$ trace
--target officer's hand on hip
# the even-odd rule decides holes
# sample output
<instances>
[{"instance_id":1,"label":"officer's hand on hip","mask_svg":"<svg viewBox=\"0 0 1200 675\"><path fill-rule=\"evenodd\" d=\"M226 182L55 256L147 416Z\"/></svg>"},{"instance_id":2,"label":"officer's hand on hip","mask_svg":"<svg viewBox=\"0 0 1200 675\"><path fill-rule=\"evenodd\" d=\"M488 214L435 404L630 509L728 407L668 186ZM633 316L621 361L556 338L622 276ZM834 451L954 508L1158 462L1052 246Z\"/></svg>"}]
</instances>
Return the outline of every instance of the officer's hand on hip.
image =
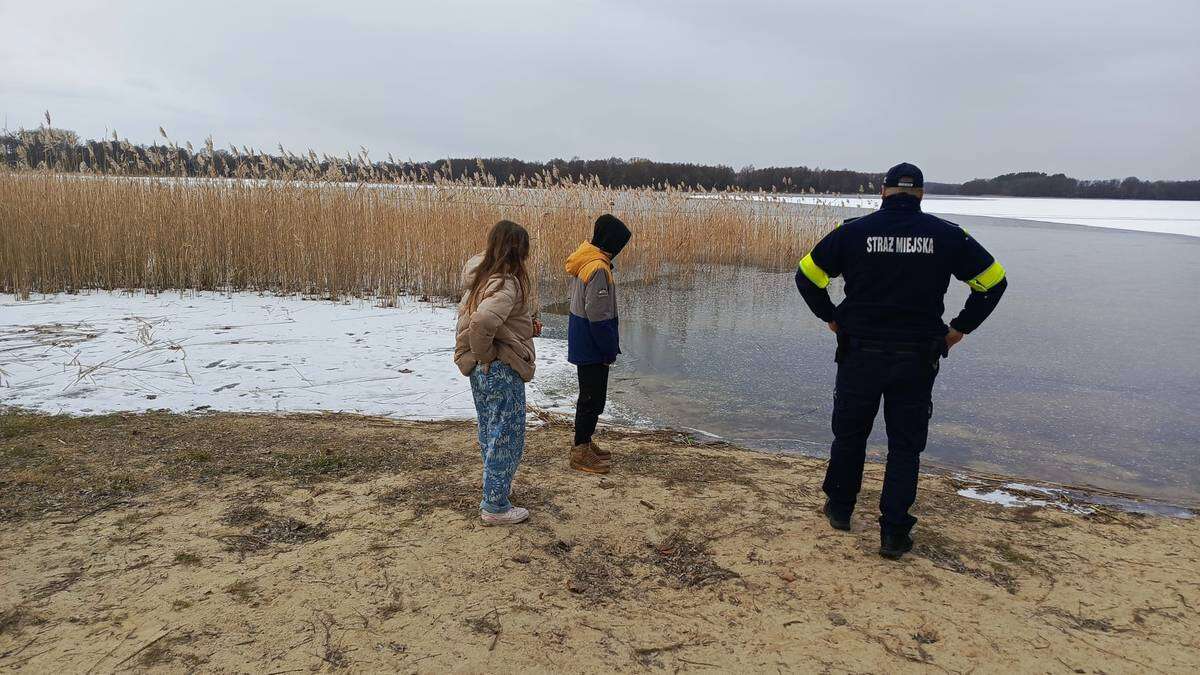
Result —
<instances>
[{"instance_id":1,"label":"officer's hand on hip","mask_svg":"<svg viewBox=\"0 0 1200 675\"><path fill-rule=\"evenodd\" d=\"M960 342L965 337L964 333L952 328L950 328L945 337L946 346L948 351Z\"/></svg>"},{"instance_id":2,"label":"officer's hand on hip","mask_svg":"<svg viewBox=\"0 0 1200 675\"><path fill-rule=\"evenodd\" d=\"M836 334L837 332L838 334L838 324L834 321L829 321L828 324L829 329Z\"/></svg>"}]
</instances>

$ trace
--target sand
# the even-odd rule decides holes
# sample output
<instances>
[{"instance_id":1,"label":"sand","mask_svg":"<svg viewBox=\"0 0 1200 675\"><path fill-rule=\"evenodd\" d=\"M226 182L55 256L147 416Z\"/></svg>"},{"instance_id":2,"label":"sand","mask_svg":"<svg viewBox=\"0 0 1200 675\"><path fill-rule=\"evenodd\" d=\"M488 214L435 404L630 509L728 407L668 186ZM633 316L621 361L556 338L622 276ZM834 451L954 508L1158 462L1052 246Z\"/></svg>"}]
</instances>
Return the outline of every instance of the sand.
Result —
<instances>
[{"instance_id":1,"label":"sand","mask_svg":"<svg viewBox=\"0 0 1200 675\"><path fill-rule=\"evenodd\" d=\"M0 668L41 672L548 672L734 671L869 672L1196 672L1200 665L1200 522L1095 509L1086 515L1045 507L1006 508L960 497L954 477L925 476L918 503L917 549L898 563L880 559L874 513L881 471L872 465L851 533L833 532L819 513L823 462L700 445L681 435L607 430L599 440L616 455L608 477L578 474L566 468L567 427L552 420L531 431L513 501L534 511L529 523L507 528L483 527L477 516L479 460L470 423L400 422L360 416L173 415L164 413L76 418L6 414L0 423Z\"/></svg>"}]
</instances>

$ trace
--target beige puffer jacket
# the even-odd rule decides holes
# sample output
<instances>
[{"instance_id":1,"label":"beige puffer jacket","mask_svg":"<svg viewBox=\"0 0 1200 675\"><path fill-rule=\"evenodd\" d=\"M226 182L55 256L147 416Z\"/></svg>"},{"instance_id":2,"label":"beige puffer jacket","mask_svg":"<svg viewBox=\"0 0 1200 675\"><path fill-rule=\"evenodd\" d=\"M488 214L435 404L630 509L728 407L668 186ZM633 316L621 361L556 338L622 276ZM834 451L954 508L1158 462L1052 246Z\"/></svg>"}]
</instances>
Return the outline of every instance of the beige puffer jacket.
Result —
<instances>
[{"instance_id":1,"label":"beige puffer jacket","mask_svg":"<svg viewBox=\"0 0 1200 675\"><path fill-rule=\"evenodd\" d=\"M483 290L483 299L474 313L467 313L468 296L478 268L483 260L483 254L478 254L467 261L462 274L464 291L458 309L454 360L463 375L469 375L479 363L486 365L498 359L510 366L526 382L532 380L535 372L535 350L533 340L534 327L533 320L537 305L535 300L522 299L518 281L510 275L493 277Z\"/></svg>"}]
</instances>

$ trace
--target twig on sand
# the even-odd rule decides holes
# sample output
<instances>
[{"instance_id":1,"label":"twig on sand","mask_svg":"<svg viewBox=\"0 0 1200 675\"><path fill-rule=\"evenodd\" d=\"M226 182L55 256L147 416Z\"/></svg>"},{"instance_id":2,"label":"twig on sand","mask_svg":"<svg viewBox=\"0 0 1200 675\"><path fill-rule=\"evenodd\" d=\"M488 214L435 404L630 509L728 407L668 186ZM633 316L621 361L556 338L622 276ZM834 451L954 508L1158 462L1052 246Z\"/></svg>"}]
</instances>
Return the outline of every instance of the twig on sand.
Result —
<instances>
[{"instance_id":1,"label":"twig on sand","mask_svg":"<svg viewBox=\"0 0 1200 675\"><path fill-rule=\"evenodd\" d=\"M492 631L492 644L487 645L487 651L492 651L496 650L496 644L500 639L500 631L503 631L504 627L500 625L500 609L493 609L490 614L494 616L491 627Z\"/></svg>"},{"instance_id":2,"label":"twig on sand","mask_svg":"<svg viewBox=\"0 0 1200 675\"><path fill-rule=\"evenodd\" d=\"M132 631L124 637L118 644L113 646L110 650L93 664L85 673L85 675L89 674L94 671L98 665L110 656L133 635L134 631Z\"/></svg>"},{"instance_id":3,"label":"twig on sand","mask_svg":"<svg viewBox=\"0 0 1200 675\"><path fill-rule=\"evenodd\" d=\"M732 536L739 533L754 529L761 526L762 522L758 522L734 529L728 532L710 535L705 537L705 541L712 541Z\"/></svg>"},{"instance_id":4,"label":"twig on sand","mask_svg":"<svg viewBox=\"0 0 1200 675\"><path fill-rule=\"evenodd\" d=\"M120 666L153 645L160 641L176 629L174 628L168 628L162 632L159 636L144 645L123 659L111 668L115 671Z\"/></svg>"},{"instance_id":5,"label":"twig on sand","mask_svg":"<svg viewBox=\"0 0 1200 675\"><path fill-rule=\"evenodd\" d=\"M91 516L110 509L120 505L127 504L127 500L116 500L107 503L97 508L83 514L73 519L60 520L52 521L52 524L59 525L76 524Z\"/></svg>"},{"instance_id":6,"label":"twig on sand","mask_svg":"<svg viewBox=\"0 0 1200 675\"><path fill-rule=\"evenodd\" d=\"M660 655L677 652L688 648L711 644L710 640L694 640L688 641L682 641L660 646L633 648L633 654L638 663L644 666L650 666L656 662L656 657ZM676 654L674 658L682 662L712 667L719 667L714 664L687 660Z\"/></svg>"},{"instance_id":7,"label":"twig on sand","mask_svg":"<svg viewBox=\"0 0 1200 675\"><path fill-rule=\"evenodd\" d=\"M1078 672L1076 667L1071 665L1064 660L1060 657L1056 656L1056 660L1067 668L1071 672Z\"/></svg>"},{"instance_id":8,"label":"twig on sand","mask_svg":"<svg viewBox=\"0 0 1200 675\"><path fill-rule=\"evenodd\" d=\"M498 544L503 542L515 534L513 533L516 531L510 528L508 533L494 541L485 545L485 548L490 548Z\"/></svg>"},{"instance_id":9,"label":"twig on sand","mask_svg":"<svg viewBox=\"0 0 1200 675\"><path fill-rule=\"evenodd\" d=\"M336 623L332 616L326 613L314 612L316 618L309 621L315 636L317 632L319 624L324 633L324 639L323 654L315 655L335 668L343 668L350 665L346 655L347 651L339 644L335 645L331 631L336 627Z\"/></svg>"},{"instance_id":10,"label":"twig on sand","mask_svg":"<svg viewBox=\"0 0 1200 675\"><path fill-rule=\"evenodd\" d=\"M1150 671L1162 673L1164 671L1152 665L1106 649L1098 645L1094 642L1085 638L1077 632L1073 631L1068 631L1060 629L1063 632L1097 650L1108 655L1140 666Z\"/></svg>"},{"instance_id":11,"label":"twig on sand","mask_svg":"<svg viewBox=\"0 0 1200 675\"><path fill-rule=\"evenodd\" d=\"M54 646L47 649L24 657L7 664L5 664L5 667L10 669L27 662L39 656L54 650Z\"/></svg>"},{"instance_id":12,"label":"twig on sand","mask_svg":"<svg viewBox=\"0 0 1200 675\"><path fill-rule=\"evenodd\" d=\"M0 655L0 659L6 659L4 658L14 657L18 655L34 643L36 642L39 636L35 636L21 647L17 649L10 650L1 654Z\"/></svg>"},{"instance_id":13,"label":"twig on sand","mask_svg":"<svg viewBox=\"0 0 1200 675\"><path fill-rule=\"evenodd\" d=\"M502 631L499 612L499 608L494 608L480 617L467 622L470 627L478 633L492 633L492 639L488 649L489 652L494 651Z\"/></svg>"},{"instance_id":14,"label":"twig on sand","mask_svg":"<svg viewBox=\"0 0 1200 675\"><path fill-rule=\"evenodd\" d=\"M900 647L889 643L884 636L872 633L865 629L851 624L850 627L868 640L877 644L887 653L895 657L901 658L910 662L917 663L932 667L946 673L951 672L944 667L934 662L929 654L918 644L918 655L910 654Z\"/></svg>"},{"instance_id":15,"label":"twig on sand","mask_svg":"<svg viewBox=\"0 0 1200 675\"><path fill-rule=\"evenodd\" d=\"M633 651L638 655L646 655L676 651L688 645L686 643L681 641L667 645L650 647L636 648Z\"/></svg>"},{"instance_id":16,"label":"twig on sand","mask_svg":"<svg viewBox=\"0 0 1200 675\"><path fill-rule=\"evenodd\" d=\"M272 662L277 661L289 654L296 649L312 641L315 636L311 635L309 637L300 642L289 647L283 652L271 659ZM292 671L278 671L281 672L294 672Z\"/></svg>"}]
</instances>

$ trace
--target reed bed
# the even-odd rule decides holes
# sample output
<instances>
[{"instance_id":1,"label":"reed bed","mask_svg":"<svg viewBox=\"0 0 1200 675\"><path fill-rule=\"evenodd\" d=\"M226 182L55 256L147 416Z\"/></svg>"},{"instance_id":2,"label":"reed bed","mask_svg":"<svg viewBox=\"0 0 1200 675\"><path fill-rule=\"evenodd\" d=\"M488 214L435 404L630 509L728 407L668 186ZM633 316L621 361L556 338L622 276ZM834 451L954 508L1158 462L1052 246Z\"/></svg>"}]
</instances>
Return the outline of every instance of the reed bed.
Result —
<instances>
[{"instance_id":1,"label":"reed bed","mask_svg":"<svg viewBox=\"0 0 1200 675\"><path fill-rule=\"evenodd\" d=\"M254 290L327 296L394 297L403 294L449 297L459 294L462 262L482 248L487 228L501 218L527 226L533 239L532 274L543 289L564 282L563 259L590 234L595 216L609 211L628 223L636 236L619 261L623 275L651 280L662 274L691 274L700 266L731 265L786 270L834 223L830 210L733 193L697 195L687 189L621 190L551 176L523 186L495 186L487 177L419 183L401 175L355 183L307 172L235 179L65 173L47 168L0 169L0 291L26 297L33 293L137 289Z\"/></svg>"}]
</instances>

